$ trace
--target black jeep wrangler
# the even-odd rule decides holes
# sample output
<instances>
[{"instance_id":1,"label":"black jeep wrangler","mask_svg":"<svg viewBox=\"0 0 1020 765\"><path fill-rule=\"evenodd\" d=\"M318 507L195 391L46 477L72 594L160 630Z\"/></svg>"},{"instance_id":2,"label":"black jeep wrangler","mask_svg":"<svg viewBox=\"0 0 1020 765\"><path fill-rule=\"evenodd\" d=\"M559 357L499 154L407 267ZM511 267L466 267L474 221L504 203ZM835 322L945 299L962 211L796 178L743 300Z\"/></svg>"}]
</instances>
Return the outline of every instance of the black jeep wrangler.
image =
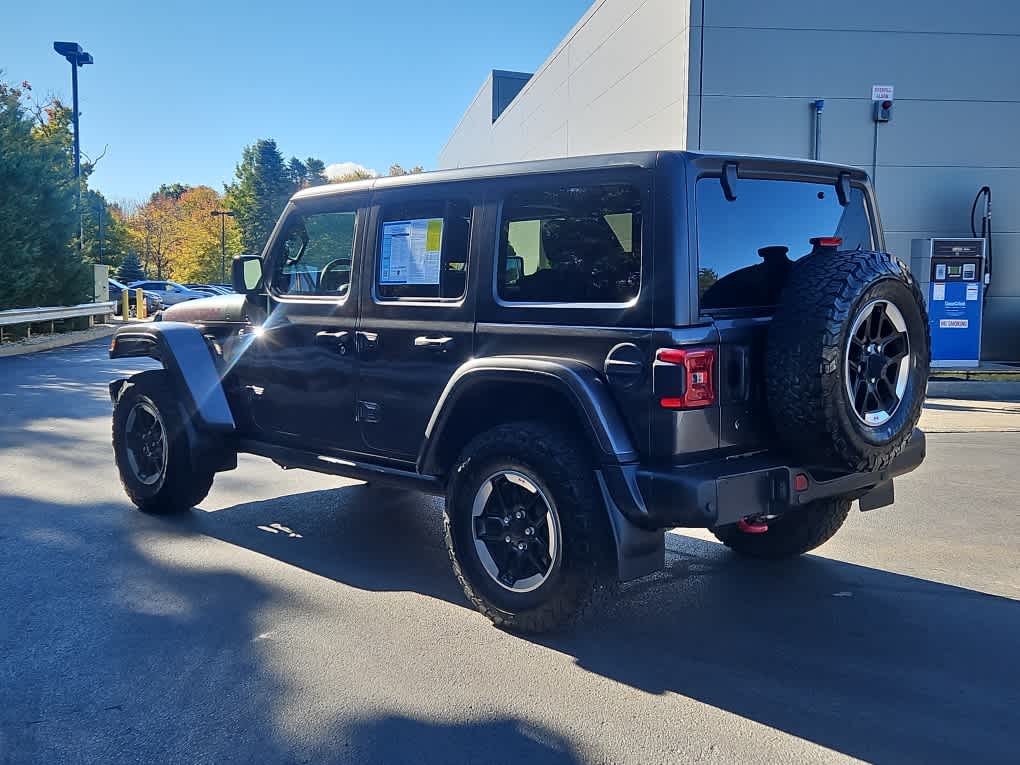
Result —
<instances>
[{"instance_id":1,"label":"black jeep wrangler","mask_svg":"<svg viewBox=\"0 0 1020 765\"><path fill-rule=\"evenodd\" d=\"M238 451L264 456L283 466L414 488L446 498L446 539L455 571L471 601L497 625L524 631L546 630L579 613L601 581L639 578L664 566L664 529L704 526L739 554L786 559L820 546L840 527L855 499L864 511L893 502L892 478L918 467L924 457L925 437L917 428L929 367L928 322L916 282L902 263L886 253L875 198L863 171L813 162L679 152L648 152L511 164L308 188L294 195L261 256L234 260L235 295L189 302L167 309L159 322L122 328L112 341L111 357L149 356L164 367L112 382L114 448L129 499L147 513L183 511L204 500L216 472L235 468Z\"/></svg>"}]
</instances>

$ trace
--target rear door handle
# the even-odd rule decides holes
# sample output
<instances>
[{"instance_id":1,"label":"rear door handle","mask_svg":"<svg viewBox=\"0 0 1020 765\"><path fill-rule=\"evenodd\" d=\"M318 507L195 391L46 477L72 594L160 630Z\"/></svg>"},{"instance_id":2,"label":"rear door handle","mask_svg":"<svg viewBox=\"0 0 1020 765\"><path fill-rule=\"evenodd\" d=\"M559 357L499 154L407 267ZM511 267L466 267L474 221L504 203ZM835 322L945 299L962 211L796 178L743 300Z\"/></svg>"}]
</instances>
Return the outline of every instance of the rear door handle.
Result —
<instances>
[{"instance_id":1,"label":"rear door handle","mask_svg":"<svg viewBox=\"0 0 1020 765\"><path fill-rule=\"evenodd\" d=\"M379 341L379 333L363 331L356 332L357 338L358 349L361 353L374 351L378 349Z\"/></svg>"},{"instance_id":2,"label":"rear door handle","mask_svg":"<svg viewBox=\"0 0 1020 765\"><path fill-rule=\"evenodd\" d=\"M440 337L419 336L414 339L414 346L417 348L423 348L438 351L444 351L452 348L455 344L454 338L448 336Z\"/></svg>"}]
</instances>

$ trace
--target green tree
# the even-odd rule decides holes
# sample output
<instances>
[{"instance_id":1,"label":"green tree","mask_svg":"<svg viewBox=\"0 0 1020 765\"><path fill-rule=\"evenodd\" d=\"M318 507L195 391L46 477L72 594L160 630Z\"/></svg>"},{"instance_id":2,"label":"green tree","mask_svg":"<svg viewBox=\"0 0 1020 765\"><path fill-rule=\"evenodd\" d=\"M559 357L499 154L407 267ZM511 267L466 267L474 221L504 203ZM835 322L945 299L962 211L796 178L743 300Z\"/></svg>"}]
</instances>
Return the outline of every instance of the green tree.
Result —
<instances>
[{"instance_id":1,"label":"green tree","mask_svg":"<svg viewBox=\"0 0 1020 765\"><path fill-rule=\"evenodd\" d=\"M15 87L0 81L0 275L0 309L41 305L68 305L88 299L91 293L91 275L72 244L77 232L78 221L75 209L75 184L70 153L69 110L56 100L42 106L28 105L29 84Z\"/></svg>"},{"instance_id":2,"label":"green tree","mask_svg":"<svg viewBox=\"0 0 1020 765\"><path fill-rule=\"evenodd\" d=\"M403 176L423 173L424 169L421 165L417 165L408 170L404 168L398 163L393 163L389 169L389 176Z\"/></svg>"},{"instance_id":3,"label":"green tree","mask_svg":"<svg viewBox=\"0 0 1020 765\"><path fill-rule=\"evenodd\" d=\"M325 163L319 159L310 157L305 160L304 164L306 168L309 185L313 186L322 185L328 182L325 171Z\"/></svg>"},{"instance_id":4,"label":"green tree","mask_svg":"<svg viewBox=\"0 0 1020 765\"><path fill-rule=\"evenodd\" d=\"M191 186L178 182L170 184L162 184L152 196L157 196L169 197L176 201L186 192L191 189Z\"/></svg>"},{"instance_id":5,"label":"green tree","mask_svg":"<svg viewBox=\"0 0 1020 765\"><path fill-rule=\"evenodd\" d=\"M117 271L117 279L124 284L128 285L136 281L140 281L146 278L136 253L132 250L126 254Z\"/></svg>"},{"instance_id":6,"label":"green tree","mask_svg":"<svg viewBox=\"0 0 1020 765\"><path fill-rule=\"evenodd\" d=\"M235 181L226 187L226 205L236 213L236 220L240 230L243 250L253 254L261 252L279 216L296 187L290 170L284 161L275 141L271 139L261 139L254 144L244 148L241 162L236 166Z\"/></svg>"},{"instance_id":7,"label":"green tree","mask_svg":"<svg viewBox=\"0 0 1020 765\"><path fill-rule=\"evenodd\" d=\"M123 260L130 246L130 238L125 215L119 205L108 202L101 193L90 189L83 194L83 236L82 251L85 260L91 263L104 263L116 269Z\"/></svg>"}]
</instances>

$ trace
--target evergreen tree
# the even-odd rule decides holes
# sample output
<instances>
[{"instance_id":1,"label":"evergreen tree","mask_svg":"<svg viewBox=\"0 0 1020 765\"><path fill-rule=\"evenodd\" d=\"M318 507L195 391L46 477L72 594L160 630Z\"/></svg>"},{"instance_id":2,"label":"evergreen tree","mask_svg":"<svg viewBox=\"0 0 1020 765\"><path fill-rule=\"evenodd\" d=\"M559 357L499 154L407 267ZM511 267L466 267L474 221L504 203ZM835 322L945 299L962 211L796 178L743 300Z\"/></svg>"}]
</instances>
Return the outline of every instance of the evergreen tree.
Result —
<instances>
[{"instance_id":1,"label":"evergreen tree","mask_svg":"<svg viewBox=\"0 0 1020 765\"><path fill-rule=\"evenodd\" d=\"M273 139L261 139L254 144L244 149L241 162L236 166L235 181L226 187L228 207L236 212L236 220L241 232L241 239L244 252L254 254L261 252L279 216L296 187L290 170Z\"/></svg>"},{"instance_id":2,"label":"evergreen tree","mask_svg":"<svg viewBox=\"0 0 1020 765\"><path fill-rule=\"evenodd\" d=\"M109 203L101 193L90 189L83 194L83 234L82 251L84 259L90 263L105 263L115 270L121 263L127 252L129 245L129 236L124 213L118 205Z\"/></svg>"},{"instance_id":3,"label":"evergreen tree","mask_svg":"<svg viewBox=\"0 0 1020 765\"><path fill-rule=\"evenodd\" d=\"M306 165L296 157L293 157L288 161L287 166L293 186L297 189L302 188L307 185L308 177L308 170Z\"/></svg>"},{"instance_id":4,"label":"evergreen tree","mask_svg":"<svg viewBox=\"0 0 1020 765\"><path fill-rule=\"evenodd\" d=\"M117 271L117 280L126 285L129 285L134 282L143 280L146 278L138 258L134 251L129 251Z\"/></svg>"},{"instance_id":5,"label":"evergreen tree","mask_svg":"<svg viewBox=\"0 0 1020 765\"><path fill-rule=\"evenodd\" d=\"M26 82L19 89L0 82L0 275L0 309L46 305L70 305L89 299L91 292L91 275L73 245L77 232L78 221L75 209L75 184L70 153L70 111L56 100L30 113L22 99L29 87Z\"/></svg>"},{"instance_id":6,"label":"evergreen tree","mask_svg":"<svg viewBox=\"0 0 1020 765\"><path fill-rule=\"evenodd\" d=\"M306 168L308 185L315 186L324 184L328 182L325 171L325 164L322 160L312 157L310 157L305 160L304 164Z\"/></svg>"},{"instance_id":7,"label":"evergreen tree","mask_svg":"<svg viewBox=\"0 0 1020 765\"><path fill-rule=\"evenodd\" d=\"M179 182L169 184L161 184L158 190L152 196L160 196L172 198L174 201L179 200L181 196L191 188L190 186Z\"/></svg>"}]
</instances>

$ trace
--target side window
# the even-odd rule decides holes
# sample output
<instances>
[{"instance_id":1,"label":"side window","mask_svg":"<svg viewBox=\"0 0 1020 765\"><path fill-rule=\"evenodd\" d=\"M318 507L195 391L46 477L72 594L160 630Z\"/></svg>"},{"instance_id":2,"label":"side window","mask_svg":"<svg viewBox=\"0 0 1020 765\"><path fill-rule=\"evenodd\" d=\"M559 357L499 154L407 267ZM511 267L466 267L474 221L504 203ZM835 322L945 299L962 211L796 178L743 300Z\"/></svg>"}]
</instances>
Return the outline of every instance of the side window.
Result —
<instances>
[{"instance_id":1,"label":"side window","mask_svg":"<svg viewBox=\"0 0 1020 765\"><path fill-rule=\"evenodd\" d=\"M641 195L636 187L628 185L566 186L550 190L515 193L504 201L496 292L502 300L510 302L590 303L612 304L629 302L638 295L640 277Z\"/></svg>"},{"instance_id":2,"label":"side window","mask_svg":"<svg viewBox=\"0 0 1020 765\"><path fill-rule=\"evenodd\" d=\"M834 186L819 183L741 178L737 183L735 201L726 199L718 178L702 178L697 182L696 193L698 233L698 276L701 310L765 308L776 305L793 263L812 251L811 239L817 237L838 237L842 239L841 249L873 248L868 211L861 188L853 187L847 207L840 206Z\"/></svg>"},{"instance_id":3,"label":"side window","mask_svg":"<svg viewBox=\"0 0 1020 765\"><path fill-rule=\"evenodd\" d=\"M284 295L305 295L344 296L349 292L357 223L357 211L293 213L288 220L282 236L277 242L272 280L274 291Z\"/></svg>"},{"instance_id":4,"label":"side window","mask_svg":"<svg viewBox=\"0 0 1020 765\"><path fill-rule=\"evenodd\" d=\"M464 200L440 200L399 204L384 204L379 231L375 287L378 300L457 300L463 296L466 288L467 259L471 224L471 204Z\"/></svg>"}]
</instances>

